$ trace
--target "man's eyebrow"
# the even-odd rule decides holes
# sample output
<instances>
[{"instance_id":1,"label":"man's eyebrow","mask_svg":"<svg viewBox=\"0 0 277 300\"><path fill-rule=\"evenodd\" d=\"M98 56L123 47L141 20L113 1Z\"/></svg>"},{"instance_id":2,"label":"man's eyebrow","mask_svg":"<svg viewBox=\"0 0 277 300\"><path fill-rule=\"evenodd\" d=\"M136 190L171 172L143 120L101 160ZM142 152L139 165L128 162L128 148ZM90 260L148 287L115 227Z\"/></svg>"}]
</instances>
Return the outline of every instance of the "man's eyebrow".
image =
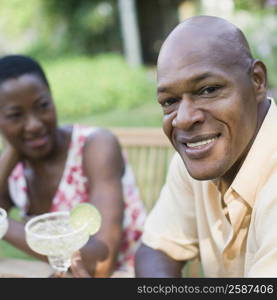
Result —
<instances>
[{"instance_id":1,"label":"man's eyebrow","mask_svg":"<svg viewBox=\"0 0 277 300\"><path fill-rule=\"evenodd\" d=\"M189 82L191 84L195 84L207 78L212 77L216 77L217 75L217 74L210 72L205 72L205 73L198 75L192 76L191 78L187 78L186 81L187 82ZM157 92L160 93L168 92L169 88L168 88L165 86L161 86L157 88Z\"/></svg>"},{"instance_id":2,"label":"man's eyebrow","mask_svg":"<svg viewBox=\"0 0 277 300\"><path fill-rule=\"evenodd\" d=\"M216 74L209 72L205 72L205 73L198 75L195 76L187 80L190 81L192 83L196 83L205 79L209 77L213 77L217 75Z\"/></svg>"}]
</instances>

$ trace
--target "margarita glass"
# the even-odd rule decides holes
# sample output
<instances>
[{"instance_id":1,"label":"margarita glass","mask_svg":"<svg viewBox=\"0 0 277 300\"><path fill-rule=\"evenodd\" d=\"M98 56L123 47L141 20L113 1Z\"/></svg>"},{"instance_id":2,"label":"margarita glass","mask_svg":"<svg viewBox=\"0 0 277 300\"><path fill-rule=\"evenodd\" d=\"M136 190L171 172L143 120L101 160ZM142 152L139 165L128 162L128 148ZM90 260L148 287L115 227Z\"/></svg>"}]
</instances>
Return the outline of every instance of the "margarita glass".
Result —
<instances>
[{"instance_id":1,"label":"margarita glass","mask_svg":"<svg viewBox=\"0 0 277 300\"><path fill-rule=\"evenodd\" d=\"M77 228L72 227L70 223L70 211L61 211L59 212L54 212L42 214L31 219L27 222L25 226L26 240L30 248L37 253L47 256L50 265L56 272L66 272L71 264L71 257L74 252L81 248L86 244L90 237L89 222L86 222Z\"/></svg>"},{"instance_id":2,"label":"margarita glass","mask_svg":"<svg viewBox=\"0 0 277 300\"><path fill-rule=\"evenodd\" d=\"M0 239L6 234L8 227L7 213L6 212L3 208L0 208Z\"/></svg>"}]
</instances>

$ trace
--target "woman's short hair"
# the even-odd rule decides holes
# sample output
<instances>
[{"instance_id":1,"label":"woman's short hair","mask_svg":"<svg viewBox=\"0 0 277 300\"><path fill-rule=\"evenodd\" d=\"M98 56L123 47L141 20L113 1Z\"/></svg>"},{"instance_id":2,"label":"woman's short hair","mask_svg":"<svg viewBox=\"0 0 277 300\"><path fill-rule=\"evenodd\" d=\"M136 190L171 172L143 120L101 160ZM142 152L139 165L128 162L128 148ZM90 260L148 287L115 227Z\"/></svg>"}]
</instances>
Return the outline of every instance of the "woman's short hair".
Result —
<instances>
[{"instance_id":1,"label":"woman's short hair","mask_svg":"<svg viewBox=\"0 0 277 300\"><path fill-rule=\"evenodd\" d=\"M38 76L46 85L49 89L50 87L48 81L44 72L41 66L37 61L30 57L25 55L5 55L7 56L0 57L0 84L8 79L17 78L25 74L34 74Z\"/></svg>"}]
</instances>

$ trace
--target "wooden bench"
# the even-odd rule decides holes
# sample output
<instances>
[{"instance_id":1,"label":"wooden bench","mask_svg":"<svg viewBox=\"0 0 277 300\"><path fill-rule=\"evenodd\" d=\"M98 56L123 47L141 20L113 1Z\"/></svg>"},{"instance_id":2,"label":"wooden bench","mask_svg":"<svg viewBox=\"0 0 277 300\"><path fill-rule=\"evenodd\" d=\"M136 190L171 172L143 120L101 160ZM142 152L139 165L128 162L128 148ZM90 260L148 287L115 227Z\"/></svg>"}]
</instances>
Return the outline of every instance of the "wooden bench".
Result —
<instances>
[{"instance_id":1,"label":"wooden bench","mask_svg":"<svg viewBox=\"0 0 277 300\"><path fill-rule=\"evenodd\" d=\"M171 158L174 152L173 148L161 129L157 128L111 128L111 130L119 139L124 151L127 155L128 160L131 165L136 177L137 183L140 191L141 197L148 211L152 208L156 200L158 199L160 191L165 181L168 167Z\"/></svg>"},{"instance_id":2,"label":"wooden bench","mask_svg":"<svg viewBox=\"0 0 277 300\"><path fill-rule=\"evenodd\" d=\"M161 189L165 182L168 168L171 159L175 151L166 136L160 128L109 128L118 138L135 174L137 183L139 188L142 199L148 212L149 212L155 203L159 196ZM183 277L202 277L202 272L199 260L193 260L187 264L183 271Z\"/></svg>"}]
</instances>

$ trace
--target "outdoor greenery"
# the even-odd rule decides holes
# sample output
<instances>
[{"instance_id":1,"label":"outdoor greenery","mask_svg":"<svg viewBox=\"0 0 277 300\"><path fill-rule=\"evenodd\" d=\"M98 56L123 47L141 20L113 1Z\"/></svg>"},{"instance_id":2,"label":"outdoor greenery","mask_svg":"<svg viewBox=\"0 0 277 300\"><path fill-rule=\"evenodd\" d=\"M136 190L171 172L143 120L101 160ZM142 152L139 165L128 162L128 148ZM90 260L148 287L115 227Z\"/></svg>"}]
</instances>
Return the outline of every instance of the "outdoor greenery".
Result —
<instances>
[{"instance_id":1,"label":"outdoor greenery","mask_svg":"<svg viewBox=\"0 0 277 300\"><path fill-rule=\"evenodd\" d=\"M277 0L272 1L260 0L256 1L248 0L235 0L235 11L233 19L241 28L249 41L250 47L254 57L262 60L266 64L268 71L268 78L269 88L273 89L277 87L277 11ZM266 5L270 2L275 2L275 9L271 6Z\"/></svg>"},{"instance_id":2,"label":"outdoor greenery","mask_svg":"<svg viewBox=\"0 0 277 300\"><path fill-rule=\"evenodd\" d=\"M92 57L84 56L74 56L64 57L54 60L42 61L42 65L46 71L57 107L59 116L62 121L78 120L90 117L96 114L114 110L122 110L123 115L128 110L150 102L156 102L155 82L152 73L144 68L133 68L129 67L121 56L113 54L105 54Z\"/></svg>"},{"instance_id":3,"label":"outdoor greenery","mask_svg":"<svg viewBox=\"0 0 277 300\"><path fill-rule=\"evenodd\" d=\"M122 45L121 44L119 19L118 17L117 0L69 0L65 1L55 0L43 1L43 7L48 17L52 22L52 28L55 33L55 28L57 24L62 24L64 36L63 41L64 51L91 55L97 53L110 51L117 52L121 52Z\"/></svg>"},{"instance_id":4,"label":"outdoor greenery","mask_svg":"<svg viewBox=\"0 0 277 300\"><path fill-rule=\"evenodd\" d=\"M58 56L62 56L66 53L85 54L90 55L102 52L114 52L122 54L122 45L120 35L120 30L117 7L117 0L69 0L65 1L55 0L28 0L28 5L23 0L1 0L0 7L0 38L1 42L5 42L0 47L0 52L26 52L35 56L44 56L49 57Z\"/></svg>"}]
</instances>

